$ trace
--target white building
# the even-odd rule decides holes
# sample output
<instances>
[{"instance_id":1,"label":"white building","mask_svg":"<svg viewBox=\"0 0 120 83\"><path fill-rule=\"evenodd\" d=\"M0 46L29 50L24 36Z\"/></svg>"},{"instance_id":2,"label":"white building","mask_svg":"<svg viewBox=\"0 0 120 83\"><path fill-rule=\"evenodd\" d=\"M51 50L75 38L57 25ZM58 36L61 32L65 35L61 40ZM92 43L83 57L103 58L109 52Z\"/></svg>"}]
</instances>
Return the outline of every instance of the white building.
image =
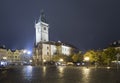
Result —
<instances>
[{"instance_id":1,"label":"white building","mask_svg":"<svg viewBox=\"0 0 120 83\"><path fill-rule=\"evenodd\" d=\"M45 16L43 12L42 12L39 20L36 24L35 22L36 36L36 41L35 45L34 50L33 60L35 64L39 64L41 63L42 65L43 61L51 61L52 57L55 55L60 54L68 56L73 52L71 51L74 47L72 45L63 43L61 42L57 42L49 41L49 24L47 24Z\"/></svg>"},{"instance_id":2,"label":"white building","mask_svg":"<svg viewBox=\"0 0 120 83\"><path fill-rule=\"evenodd\" d=\"M36 37L36 45L40 42L50 41L49 40L49 32L48 34L49 30L48 32L49 28L49 25L47 23L43 12L42 12L40 17L37 23L35 23Z\"/></svg>"}]
</instances>

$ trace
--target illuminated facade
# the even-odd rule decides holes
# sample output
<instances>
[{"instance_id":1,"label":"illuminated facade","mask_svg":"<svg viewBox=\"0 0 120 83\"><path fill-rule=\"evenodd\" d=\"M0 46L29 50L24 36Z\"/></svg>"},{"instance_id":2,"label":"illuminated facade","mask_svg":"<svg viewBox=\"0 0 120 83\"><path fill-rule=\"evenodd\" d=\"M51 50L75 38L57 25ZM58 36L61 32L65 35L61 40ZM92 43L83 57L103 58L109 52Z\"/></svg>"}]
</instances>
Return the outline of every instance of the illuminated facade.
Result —
<instances>
[{"instance_id":1,"label":"illuminated facade","mask_svg":"<svg viewBox=\"0 0 120 83\"><path fill-rule=\"evenodd\" d=\"M6 63L6 65L18 62L21 60L20 57L20 51L19 50L11 51L9 48L9 50L2 48L0 48L0 62L5 63ZM0 65L4 65L5 64L0 64Z\"/></svg>"},{"instance_id":2,"label":"illuminated facade","mask_svg":"<svg viewBox=\"0 0 120 83\"><path fill-rule=\"evenodd\" d=\"M33 61L35 65L42 65L44 61L51 61L53 56L56 55L61 54L59 55L64 55L68 56L71 55L72 51L73 48L75 48L71 45L60 42L61 41L57 42L49 41L49 24L47 24L44 13L42 12L39 20L36 24L35 22L36 36L36 41L33 52L34 52L33 55Z\"/></svg>"},{"instance_id":3,"label":"illuminated facade","mask_svg":"<svg viewBox=\"0 0 120 83\"><path fill-rule=\"evenodd\" d=\"M0 48L0 65L8 65L12 64L17 65L23 65L25 63L29 62L29 61L31 58L30 54L25 53L24 50L13 50L2 48Z\"/></svg>"},{"instance_id":4,"label":"illuminated facade","mask_svg":"<svg viewBox=\"0 0 120 83\"><path fill-rule=\"evenodd\" d=\"M72 54L74 49L74 47L68 44L67 44L60 42L54 42L48 41L50 42L40 42L34 49L34 54L33 58L36 64L40 64L41 62L41 65L43 61L51 61L53 56L62 55L68 56Z\"/></svg>"},{"instance_id":5,"label":"illuminated facade","mask_svg":"<svg viewBox=\"0 0 120 83\"><path fill-rule=\"evenodd\" d=\"M46 21L44 13L42 12L40 17L38 21L38 22L35 23L36 37L36 45L40 42L50 41L49 40L49 35L48 37L49 33L48 34L49 30L49 26Z\"/></svg>"},{"instance_id":6,"label":"illuminated facade","mask_svg":"<svg viewBox=\"0 0 120 83\"><path fill-rule=\"evenodd\" d=\"M3 65L7 65L7 61L6 63L7 57L7 50L4 48L0 48L0 66Z\"/></svg>"}]
</instances>

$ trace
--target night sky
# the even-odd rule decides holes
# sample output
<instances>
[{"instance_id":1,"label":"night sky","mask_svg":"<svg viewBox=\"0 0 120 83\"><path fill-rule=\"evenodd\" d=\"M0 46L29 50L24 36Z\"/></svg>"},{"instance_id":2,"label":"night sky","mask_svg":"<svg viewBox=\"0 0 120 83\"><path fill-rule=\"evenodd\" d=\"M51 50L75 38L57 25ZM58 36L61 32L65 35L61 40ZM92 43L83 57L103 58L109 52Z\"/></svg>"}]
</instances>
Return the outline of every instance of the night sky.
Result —
<instances>
[{"instance_id":1,"label":"night sky","mask_svg":"<svg viewBox=\"0 0 120 83\"><path fill-rule=\"evenodd\" d=\"M49 30L50 37L50 41L57 41L59 40L64 42L68 42L74 45L80 49L81 50L95 49L104 48L114 41L119 40L120 40L120 1L118 0L0 0L0 43L5 45L7 47L5 48L14 49L32 49L33 45L35 41L35 26L34 28L35 20L39 19L41 10L44 10L45 15L50 27Z\"/></svg>"}]
</instances>

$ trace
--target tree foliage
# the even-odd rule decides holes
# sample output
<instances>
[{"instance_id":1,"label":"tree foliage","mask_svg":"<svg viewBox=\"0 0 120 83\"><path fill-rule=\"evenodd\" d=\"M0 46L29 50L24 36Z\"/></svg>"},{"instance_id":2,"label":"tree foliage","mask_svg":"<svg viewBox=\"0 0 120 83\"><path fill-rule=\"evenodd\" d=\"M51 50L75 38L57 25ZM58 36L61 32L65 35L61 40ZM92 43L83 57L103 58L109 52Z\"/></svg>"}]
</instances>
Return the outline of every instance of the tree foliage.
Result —
<instances>
[{"instance_id":1,"label":"tree foliage","mask_svg":"<svg viewBox=\"0 0 120 83\"><path fill-rule=\"evenodd\" d=\"M112 63L110 62L116 60L116 55L118 52L114 47L110 47L106 49L105 49L102 54L103 57L102 58L104 59L104 63L108 65L110 65Z\"/></svg>"},{"instance_id":2,"label":"tree foliage","mask_svg":"<svg viewBox=\"0 0 120 83\"><path fill-rule=\"evenodd\" d=\"M73 54L73 56L71 57L74 63L75 62L82 62L83 60L83 56L81 51L78 53Z\"/></svg>"},{"instance_id":3,"label":"tree foliage","mask_svg":"<svg viewBox=\"0 0 120 83\"><path fill-rule=\"evenodd\" d=\"M68 56L64 55L55 55L52 57L52 61L56 62L60 60L61 59L63 59L65 62Z\"/></svg>"},{"instance_id":4,"label":"tree foliage","mask_svg":"<svg viewBox=\"0 0 120 83\"><path fill-rule=\"evenodd\" d=\"M98 61L97 60L96 52L94 50L90 50L88 51L84 54L84 58L87 57L89 57L89 61L92 62Z\"/></svg>"}]
</instances>

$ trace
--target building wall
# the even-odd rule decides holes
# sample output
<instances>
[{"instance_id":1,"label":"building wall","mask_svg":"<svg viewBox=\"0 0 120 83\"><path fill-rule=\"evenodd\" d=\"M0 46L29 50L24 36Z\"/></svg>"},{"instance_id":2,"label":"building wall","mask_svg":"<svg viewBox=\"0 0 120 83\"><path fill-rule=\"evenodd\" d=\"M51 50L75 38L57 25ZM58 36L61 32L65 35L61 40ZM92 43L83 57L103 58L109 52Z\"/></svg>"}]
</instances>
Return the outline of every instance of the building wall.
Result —
<instances>
[{"instance_id":1,"label":"building wall","mask_svg":"<svg viewBox=\"0 0 120 83\"><path fill-rule=\"evenodd\" d=\"M40 42L49 41L49 34L48 29L49 31L49 25L46 23L39 21L41 22L39 22L35 24L36 32L36 45Z\"/></svg>"},{"instance_id":2,"label":"building wall","mask_svg":"<svg viewBox=\"0 0 120 83\"><path fill-rule=\"evenodd\" d=\"M0 60L3 60L3 57L7 57L7 50L5 49L0 49Z\"/></svg>"},{"instance_id":3,"label":"building wall","mask_svg":"<svg viewBox=\"0 0 120 83\"><path fill-rule=\"evenodd\" d=\"M42 41L45 41L43 42L48 41L49 41L49 32L48 34L49 27L47 23L41 22L42 34Z\"/></svg>"},{"instance_id":4,"label":"building wall","mask_svg":"<svg viewBox=\"0 0 120 83\"><path fill-rule=\"evenodd\" d=\"M62 45L58 46L49 44L42 44L42 53L43 59L48 60L50 60L51 59L53 55L59 55L57 54L65 55L69 56L71 54L71 50L72 48L68 46ZM56 52L59 51L59 53Z\"/></svg>"},{"instance_id":5,"label":"building wall","mask_svg":"<svg viewBox=\"0 0 120 83\"><path fill-rule=\"evenodd\" d=\"M35 24L36 32L36 46L38 42L39 43L41 40L41 29L40 22Z\"/></svg>"},{"instance_id":6,"label":"building wall","mask_svg":"<svg viewBox=\"0 0 120 83\"><path fill-rule=\"evenodd\" d=\"M57 46L55 45L51 45L51 55L55 55L57 50Z\"/></svg>"},{"instance_id":7,"label":"building wall","mask_svg":"<svg viewBox=\"0 0 120 83\"><path fill-rule=\"evenodd\" d=\"M43 48L42 46L43 49L42 50L43 60L45 60L49 61L50 59L50 45L48 44L43 44Z\"/></svg>"},{"instance_id":8,"label":"building wall","mask_svg":"<svg viewBox=\"0 0 120 83\"><path fill-rule=\"evenodd\" d=\"M69 56L71 53L71 47L67 46L61 45L62 50L62 54Z\"/></svg>"},{"instance_id":9,"label":"building wall","mask_svg":"<svg viewBox=\"0 0 120 83\"><path fill-rule=\"evenodd\" d=\"M14 64L12 63L16 64L21 63L26 61L26 62L30 60L31 56L30 58L29 54L23 52L23 50L18 50L12 51L9 49L10 50L4 49L0 49L0 62L3 61L7 62L9 64Z\"/></svg>"},{"instance_id":10,"label":"building wall","mask_svg":"<svg viewBox=\"0 0 120 83\"><path fill-rule=\"evenodd\" d=\"M58 42L49 42L49 24L47 24L44 16L44 15L43 11L41 14L41 18L39 20L35 25L36 33L36 44L34 50L34 54L33 58L35 62L35 63L40 62L42 63L43 60L49 61L51 60L53 55L58 55L62 54L60 55L65 55L69 56L71 54L71 50L72 48L68 46L64 45L62 44L64 43Z\"/></svg>"}]
</instances>

